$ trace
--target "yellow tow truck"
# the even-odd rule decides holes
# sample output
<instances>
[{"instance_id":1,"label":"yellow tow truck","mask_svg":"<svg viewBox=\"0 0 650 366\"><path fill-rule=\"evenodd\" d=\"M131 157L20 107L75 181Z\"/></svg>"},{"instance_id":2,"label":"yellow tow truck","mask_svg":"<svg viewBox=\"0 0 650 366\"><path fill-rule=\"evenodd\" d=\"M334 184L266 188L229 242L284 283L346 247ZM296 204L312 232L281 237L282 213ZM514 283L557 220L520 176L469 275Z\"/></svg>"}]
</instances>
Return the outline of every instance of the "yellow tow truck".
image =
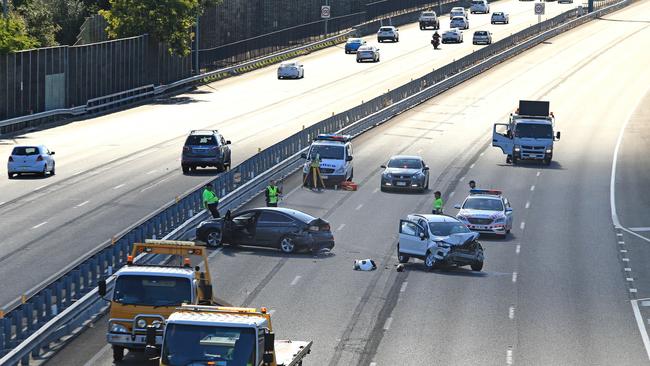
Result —
<instances>
[{"instance_id":1,"label":"yellow tow truck","mask_svg":"<svg viewBox=\"0 0 650 366\"><path fill-rule=\"evenodd\" d=\"M159 365L170 366L204 365L225 366L301 366L303 360L311 351L312 341L275 340L271 322L271 317L266 308L249 308L191 305L183 305L171 314L164 325L164 338L161 352L154 343L157 332L162 324L156 324L147 328L147 339L148 343L145 353L150 360L159 359Z\"/></svg>"},{"instance_id":2,"label":"yellow tow truck","mask_svg":"<svg viewBox=\"0 0 650 366\"><path fill-rule=\"evenodd\" d=\"M107 291L107 280L101 280L98 284L100 296L111 303L108 323L107 340L112 346L114 362L120 362L124 358L124 350L143 350L147 344L147 327L152 324L164 323L171 313L182 304L209 305L228 305L214 300L213 295L206 248L187 241L147 240L143 243L134 243L132 253L128 257L126 265L116 272L110 281L115 284L111 292ZM171 256L169 261L177 265L155 265L134 263L134 258L145 259L150 255ZM162 327L155 336L156 346L162 346L163 332ZM196 264L202 261L202 267Z\"/></svg>"}]
</instances>

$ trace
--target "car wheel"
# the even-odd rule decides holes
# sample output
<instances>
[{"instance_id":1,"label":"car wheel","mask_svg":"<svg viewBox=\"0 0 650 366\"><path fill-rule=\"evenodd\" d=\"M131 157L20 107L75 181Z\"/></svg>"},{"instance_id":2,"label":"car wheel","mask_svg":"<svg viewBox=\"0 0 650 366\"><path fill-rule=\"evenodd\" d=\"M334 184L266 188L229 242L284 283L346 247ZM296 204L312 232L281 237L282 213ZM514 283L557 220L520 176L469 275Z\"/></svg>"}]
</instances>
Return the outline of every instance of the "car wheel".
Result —
<instances>
[{"instance_id":1,"label":"car wheel","mask_svg":"<svg viewBox=\"0 0 650 366\"><path fill-rule=\"evenodd\" d=\"M354 172L352 168L350 176L351 177L347 178L347 181L351 182L353 179L353 172Z\"/></svg>"},{"instance_id":2,"label":"car wheel","mask_svg":"<svg viewBox=\"0 0 650 366\"><path fill-rule=\"evenodd\" d=\"M380 186L380 191L382 192L386 192L386 188L382 186Z\"/></svg>"},{"instance_id":3,"label":"car wheel","mask_svg":"<svg viewBox=\"0 0 650 366\"><path fill-rule=\"evenodd\" d=\"M217 247L221 245L221 232L219 231L213 230L215 231L209 231L206 236L206 243L208 247Z\"/></svg>"},{"instance_id":4,"label":"car wheel","mask_svg":"<svg viewBox=\"0 0 650 366\"><path fill-rule=\"evenodd\" d=\"M471 265L471 269L474 271L480 272L482 270L483 266L483 262L481 261L482 262L477 262Z\"/></svg>"},{"instance_id":5,"label":"car wheel","mask_svg":"<svg viewBox=\"0 0 650 366\"><path fill-rule=\"evenodd\" d=\"M53 163L52 168L50 172L50 175L53 176L55 175L55 163Z\"/></svg>"},{"instance_id":6,"label":"car wheel","mask_svg":"<svg viewBox=\"0 0 650 366\"><path fill-rule=\"evenodd\" d=\"M358 59L355 61L358 63L362 62Z\"/></svg>"},{"instance_id":7,"label":"car wheel","mask_svg":"<svg viewBox=\"0 0 650 366\"><path fill-rule=\"evenodd\" d=\"M427 270L433 270L435 266L436 259L435 258L435 253L430 250L428 250L426 255L424 259L424 265Z\"/></svg>"},{"instance_id":8,"label":"car wheel","mask_svg":"<svg viewBox=\"0 0 650 366\"><path fill-rule=\"evenodd\" d=\"M278 81L279 80L283 78L280 76L277 77Z\"/></svg>"},{"instance_id":9,"label":"car wheel","mask_svg":"<svg viewBox=\"0 0 650 366\"><path fill-rule=\"evenodd\" d=\"M280 249L285 253L290 254L288 253L293 253L295 250L295 244L293 240L289 237L283 237L280 241Z\"/></svg>"},{"instance_id":10,"label":"car wheel","mask_svg":"<svg viewBox=\"0 0 650 366\"><path fill-rule=\"evenodd\" d=\"M114 345L113 347L112 345L113 354L113 358L114 362L122 362L124 357L124 347Z\"/></svg>"},{"instance_id":11,"label":"car wheel","mask_svg":"<svg viewBox=\"0 0 650 366\"><path fill-rule=\"evenodd\" d=\"M224 172L226 170L225 165L224 163L218 163L216 166L218 172Z\"/></svg>"},{"instance_id":12,"label":"car wheel","mask_svg":"<svg viewBox=\"0 0 650 366\"><path fill-rule=\"evenodd\" d=\"M13 175L15 174L11 173L8 173L8 179L13 179Z\"/></svg>"},{"instance_id":13,"label":"car wheel","mask_svg":"<svg viewBox=\"0 0 650 366\"><path fill-rule=\"evenodd\" d=\"M345 54L349 54L350 52L347 50L345 50Z\"/></svg>"},{"instance_id":14,"label":"car wheel","mask_svg":"<svg viewBox=\"0 0 650 366\"><path fill-rule=\"evenodd\" d=\"M45 176L46 176L48 170L47 168L47 164L45 164L43 170L40 174L40 175L44 177Z\"/></svg>"},{"instance_id":15,"label":"car wheel","mask_svg":"<svg viewBox=\"0 0 650 366\"><path fill-rule=\"evenodd\" d=\"M516 165L517 164L519 159L518 159L516 155L513 155L511 160L513 165Z\"/></svg>"},{"instance_id":16,"label":"car wheel","mask_svg":"<svg viewBox=\"0 0 650 366\"><path fill-rule=\"evenodd\" d=\"M410 258L408 255L402 254L399 250L399 243L397 249L398 259L399 263L406 263L408 262Z\"/></svg>"}]
</instances>

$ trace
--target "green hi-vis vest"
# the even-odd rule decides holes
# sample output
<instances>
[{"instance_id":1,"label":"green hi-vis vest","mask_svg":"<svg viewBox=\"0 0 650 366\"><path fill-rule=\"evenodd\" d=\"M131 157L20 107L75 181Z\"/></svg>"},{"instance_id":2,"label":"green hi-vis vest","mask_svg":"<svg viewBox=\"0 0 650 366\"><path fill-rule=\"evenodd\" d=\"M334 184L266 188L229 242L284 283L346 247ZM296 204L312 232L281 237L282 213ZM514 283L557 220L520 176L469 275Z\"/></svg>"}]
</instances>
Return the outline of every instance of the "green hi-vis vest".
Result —
<instances>
[{"instance_id":1,"label":"green hi-vis vest","mask_svg":"<svg viewBox=\"0 0 650 366\"><path fill-rule=\"evenodd\" d=\"M273 204L278 202L278 187L276 186L267 186L269 203Z\"/></svg>"},{"instance_id":2,"label":"green hi-vis vest","mask_svg":"<svg viewBox=\"0 0 650 366\"><path fill-rule=\"evenodd\" d=\"M434 200L434 209L439 210L441 210L443 206L443 200L440 198L438 198Z\"/></svg>"},{"instance_id":3,"label":"green hi-vis vest","mask_svg":"<svg viewBox=\"0 0 650 366\"><path fill-rule=\"evenodd\" d=\"M219 202L219 199L214 192L213 192L206 189L203 192L203 201L205 205L214 204Z\"/></svg>"}]
</instances>

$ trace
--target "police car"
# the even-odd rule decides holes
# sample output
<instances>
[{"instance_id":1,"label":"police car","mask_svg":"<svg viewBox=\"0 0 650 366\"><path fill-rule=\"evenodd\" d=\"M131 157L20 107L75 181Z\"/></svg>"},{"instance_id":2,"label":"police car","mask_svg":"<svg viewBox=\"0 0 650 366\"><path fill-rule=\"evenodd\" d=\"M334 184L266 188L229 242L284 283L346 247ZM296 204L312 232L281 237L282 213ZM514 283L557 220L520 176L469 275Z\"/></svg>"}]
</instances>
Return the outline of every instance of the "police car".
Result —
<instances>
[{"instance_id":1,"label":"police car","mask_svg":"<svg viewBox=\"0 0 650 366\"><path fill-rule=\"evenodd\" d=\"M455 205L455 208L460 209L459 213L455 217L466 225L469 229L481 233L495 234L503 238L505 238L512 228L513 222L513 211L508 200L503 196L501 191L496 190L476 189L472 189L469 196L465 200L462 205Z\"/></svg>"},{"instance_id":2,"label":"police car","mask_svg":"<svg viewBox=\"0 0 650 366\"><path fill-rule=\"evenodd\" d=\"M311 161L318 156L320 160L320 173L323 180L326 185L339 185L344 181L351 181L353 178L353 163L352 165L353 153L350 135L323 134L319 134L312 143L308 152L301 155L306 160L303 167L303 181L307 183L305 179L309 172Z\"/></svg>"}]
</instances>

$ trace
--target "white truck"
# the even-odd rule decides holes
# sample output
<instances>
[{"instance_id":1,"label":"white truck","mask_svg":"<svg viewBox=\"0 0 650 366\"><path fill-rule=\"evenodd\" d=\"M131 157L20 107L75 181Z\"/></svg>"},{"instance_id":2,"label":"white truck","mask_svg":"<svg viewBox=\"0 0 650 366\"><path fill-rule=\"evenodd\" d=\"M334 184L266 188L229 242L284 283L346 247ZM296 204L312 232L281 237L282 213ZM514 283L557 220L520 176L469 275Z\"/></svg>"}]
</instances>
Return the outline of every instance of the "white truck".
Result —
<instances>
[{"instance_id":1,"label":"white truck","mask_svg":"<svg viewBox=\"0 0 650 366\"><path fill-rule=\"evenodd\" d=\"M560 139L560 132L555 130L555 119L553 113L549 111L549 101L532 101L520 100L518 109L510 115L509 123L495 123L493 129L492 146L498 147L507 155L506 162L514 165L523 160L540 161L547 165L551 164L553 153L554 142Z\"/></svg>"},{"instance_id":2,"label":"white truck","mask_svg":"<svg viewBox=\"0 0 650 366\"><path fill-rule=\"evenodd\" d=\"M301 366L303 360L311 351L312 341L275 340L270 315L266 309L189 305L183 305L170 315L165 323L164 337L161 352L155 345L156 324L148 328L149 341L145 353L150 360L159 358L160 365L176 366L199 365L248 366Z\"/></svg>"},{"instance_id":3,"label":"white truck","mask_svg":"<svg viewBox=\"0 0 650 366\"><path fill-rule=\"evenodd\" d=\"M428 28L431 27L436 30L440 29L439 20L437 14L433 11L423 11L420 15L418 20L419 24L420 30L423 30Z\"/></svg>"}]
</instances>

